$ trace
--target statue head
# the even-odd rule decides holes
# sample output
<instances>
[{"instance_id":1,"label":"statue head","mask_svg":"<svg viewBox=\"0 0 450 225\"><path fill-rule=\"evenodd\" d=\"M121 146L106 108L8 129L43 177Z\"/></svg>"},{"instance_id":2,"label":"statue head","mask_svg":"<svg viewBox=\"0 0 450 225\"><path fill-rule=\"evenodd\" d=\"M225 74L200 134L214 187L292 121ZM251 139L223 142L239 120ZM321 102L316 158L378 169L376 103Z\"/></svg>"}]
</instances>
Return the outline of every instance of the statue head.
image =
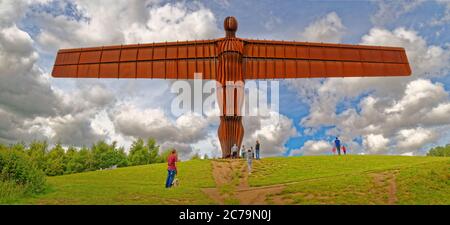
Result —
<instances>
[{"instance_id":1,"label":"statue head","mask_svg":"<svg viewBox=\"0 0 450 225\"><path fill-rule=\"evenodd\" d=\"M224 23L224 28L226 33L226 37L235 37L235 33L236 33L238 27L238 23L235 17L231 16L229 16L225 18Z\"/></svg>"}]
</instances>

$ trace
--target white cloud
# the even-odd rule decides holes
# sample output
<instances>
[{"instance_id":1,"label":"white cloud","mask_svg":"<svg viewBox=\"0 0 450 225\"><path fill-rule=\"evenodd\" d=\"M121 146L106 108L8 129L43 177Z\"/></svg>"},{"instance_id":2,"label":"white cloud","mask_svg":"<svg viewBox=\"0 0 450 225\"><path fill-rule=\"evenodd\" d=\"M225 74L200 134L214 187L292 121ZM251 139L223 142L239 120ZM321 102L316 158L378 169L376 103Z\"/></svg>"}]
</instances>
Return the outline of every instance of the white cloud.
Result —
<instances>
[{"instance_id":1,"label":"white cloud","mask_svg":"<svg viewBox=\"0 0 450 225\"><path fill-rule=\"evenodd\" d=\"M321 18L313 22L306 27L300 34L300 40L304 41L317 42L340 42L345 34L346 28L342 23L341 19L336 12L332 12Z\"/></svg>"},{"instance_id":2,"label":"white cloud","mask_svg":"<svg viewBox=\"0 0 450 225\"><path fill-rule=\"evenodd\" d=\"M166 113L161 109L154 109L150 108L144 109L140 109L134 105L127 104L116 107L111 116L117 130L119 132L126 136L143 137L143 138L152 137L161 142L170 141L188 143L194 143L206 136L208 123L206 119L200 116L190 113L181 116L174 121L167 117Z\"/></svg>"},{"instance_id":3,"label":"white cloud","mask_svg":"<svg viewBox=\"0 0 450 225\"><path fill-rule=\"evenodd\" d=\"M437 136L436 135L433 131L418 127L419 128L411 129L403 129L398 132L396 139L397 139L397 143L396 147L399 149L405 151L403 150L409 151L418 149L422 148L425 144L429 143L432 141L436 140Z\"/></svg>"},{"instance_id":4,"label":"white cloud","mask_svg":"<svg viewBox=\"0 0 450 225\"><path fill-rule=\"evenodd\" d=\"M448 103L442 103L438 105L431 109L432 110L428 113L427 114L425 118L428 121L433 122L437 124L450 124L450 103L446 102Z\"/></svg>"},{"instance_id":5,"label":"white cloud","mask_svg":"<svg viewBox=\"0 0 450 225\"><path fill-rule=\"evenodd\" d=\"M386 114L397 113L401 113L406 116L407 115L411 115L423 109L434 105L438 102L446 98L448 95L442 85L438 84L433 84L430 80L418 79L409 83L406 87L404 95L400 100L390 107L385 109Z\"/></svg>"},{"instance_id":6,"label":"white cloud","mask_svg":"<svg viewBox=\"0 0 450 225\"><path fill-rule=\"evenodd\" d=\"M318 141L309 140L304 143L304 144L300 149L294 150L291 151L290 155L296 155L300 154L305 155L317 155L329 153L332 151L333 145L328 142L322 140Z\"/></svg>"},{"instance_id":7,"label":"white cloud","mask_svg":"<svg viewBox=\"0 0 450 225\"><path fill-rule=\"evenodd\" d=\"M167 41L205 39L215 38L220 32L216 25L216 20L214 14L208 9L197 3L167 3L162 5L156 1L115 1L112 5L111 1L88 1L80 0L76 2L77 8L86 18L78 21L66 15L54 16L44 12L36 12L32 14L40 26L40 32L37 39L40 48L53 53L58 48L97 46L117 44L123 44L146 43Z\"/></svg>"},{"instance_id":8,"label":"white cloud","mask_svg":"<svg viewBox=\"0 0 450 225\"><path fill-rule=\"evenodd\" d=\"M396 21L403 15L411 12L421 5L426 1L424 0L397 0L393 1L389 0L376 0L375 2L377 5L378 9L375 14L371 17L372 23L378 26L382 26Z\"/></svg>"},{"instance_id":9,"label":"white cloud","mask_svg":"<svg viewBox=\"0 0 450 225\"><path fill-rule=\"evenodd\" d=\"M261 144L261 156L264 157L272 156L276 155L280 155L287 150L284 146L290 137L294 136L298 133L295 128L291 119L277 112L270 111L268 116L252 116L244 117L243 122L245 132L244 135L243 144L248 147L251 146L255 146L256 140L258 140Z\"/></svg>"},{"instance_id":10,"label":"white cloud","mask_svg":"<svg viewBox=\"0 0 450 225\"><path fill-rule=\"evenodd\" d=\"M179 3L177 4L167 4L161 7L153 8L149 10L149 19L145 24L133 23L129 28L124 30L125 42L130 43L157 41L193 40L204 39L211 39L216 37L220 32L216 25L216 19L211 11L199 5L195 11L191 11L184 5Z\"/></svg>"},{"instance_id":11,"label":"white cloud","mask_svg":"<svg viewBox=\"0 0 450 225\"><path fill-rule=\"evenodd\" d=\"M363 137L363 145L367 153L372 154L382 154L387 152L388 145L389 143L389 139L385 138L382 134L370 134Z\"/></svg>"},{"instance_id":12,"label":"white cloud","mask_svg":"<svg viewBox=\"0 0 450 225\"><path fill-rule=\"evenodd\" d=\"M4 27L6 26L10 26L16 23L18 19L22 18L25 14L27 11L29 6L33 4L42 4L50 2L50 0L4 0L0 1L0 26Z\"/></svg>"},{"instance_id":13,"label":"white cloud","mask_svg":"<svg viewBox=\"0 0 450 225\"><path fill-rule=\"evenodd\" d=\"M413 152L406 152L401 154L403 156L413 156L416 154Z\"/></svg>"}]
</instances>

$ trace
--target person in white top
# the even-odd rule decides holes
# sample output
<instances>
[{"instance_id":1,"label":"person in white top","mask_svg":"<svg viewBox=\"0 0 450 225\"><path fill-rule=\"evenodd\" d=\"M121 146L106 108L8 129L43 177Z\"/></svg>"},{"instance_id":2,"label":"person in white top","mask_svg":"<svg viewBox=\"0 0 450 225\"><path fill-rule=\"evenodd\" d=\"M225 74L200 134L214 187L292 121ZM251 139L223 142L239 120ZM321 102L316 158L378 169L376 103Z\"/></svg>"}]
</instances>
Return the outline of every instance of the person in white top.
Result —
<instances>
[{"instance_id":1,"label":"person in white top","mask_svg":"<svg viewBox=\"0 0 450 225\"><path fill-rule=\"evenodd\" d=\"M236 144L234 144L231 149L232 155L231 157L233 158L237 158L237 154L238 148Z\"/></svg>"},{"instance_id":2,"label":"person in white top","mask_svg":"<svg viewBox=\"0 0 450 225\"><path fill-rule=\"evenodd\" d=\"M240 154L241 152L241 157L244 158L245 156L246 151L245 146L246 145L242 145L241 150Z\"/></svg>"},{"instance_id":3,"label":"person in white top","mask_svg":"<svg viewBox=\"0 0 450 225\"><path fill-rule=\"evenodd\" d=\"M252 170L252 165L253 155L250 149L249 149L246 154L246 156L248 167L248 171L250 175Z\"/></svg>"}]
</instances>

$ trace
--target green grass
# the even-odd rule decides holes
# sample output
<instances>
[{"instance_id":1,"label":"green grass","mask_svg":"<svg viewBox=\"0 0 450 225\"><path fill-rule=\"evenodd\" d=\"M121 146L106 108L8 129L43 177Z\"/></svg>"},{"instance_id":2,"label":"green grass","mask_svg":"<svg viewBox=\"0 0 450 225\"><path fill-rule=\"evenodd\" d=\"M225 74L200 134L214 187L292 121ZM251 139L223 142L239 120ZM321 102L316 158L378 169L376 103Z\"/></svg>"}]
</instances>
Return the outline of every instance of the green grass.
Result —
<instances>
[{"instance_id":1,"label":"green grass","mask_svg":"<svg viewBox=\"0 0 450 225\"><path fill-rule=\"evenodd\" d=\"M450 159L446 158L447 160L420 165L415 167L410 167L402 170L401 169L397 179L399 203L402 204L441 204L450 205Z\"/></svg>"},{"instance_id":2,"label":"green grass","mask_svg":"<svg viewBox=\"0 0 450 225\"><path fill-rule=\"evenodd\" d=\"M26 189L25 187L21 185L17 185L16 183L9 181L0 181L0 204L9 204L13 203L17 201L21 198L25 196L26 196Z\"/></svg>"},{"instance_id":3,"label":"green grass","mask_svg":"<svg viewBox=\"0 0 450 225\"><path fill-rule=\"evenodd\" d=\"M345 156L312 156L290 157L278 157L262 159L261 161L255 161L254 166L255 173L250 178L248 183L252 186L260 186L300 181L304 180L330 176L331 177L343 175L359 174L363 172L378 171L432 162L448 161L448 158L436 157L385 156L367 155L366 156L358 155L347 155Z\"/></svg>"},{"instance_id":4,"label":"green grass","mask_svg":"<svg viewBox=\"0 0 450 225\"><path fill-rule=\"evenodd\" d=\"M272 158L263 160L255 165L253 174L250 179L250 184L256 186L287 183L287 187L279 194L271 196L269 203L276 204L278 199L287 204L389 204L389 186L390 176L394 174L396 188L395 195L396 199L395 204L450 204L450 159L439 157L367 156L347 156L343 157L331 156L316 156L312 157L300 157L287 159L283 158ZM377 175L379 181L375 182Z\"/></svg>"},{"instance_id":5,"label":"green grass","mask_svg":"<svg viewBox=\"0 0 450 225\"><path fill-rule=\"evenodd\" d=\"M254 162L254 169L248 180L249 186L261 186L281 184L287 185L281 193L269 196L268 203L279 204L281 199L284 204L388 204L390 199L389 184L393 179L396 185L395 198L395 204L450 204L450 158L438 157L376 156L358 156L349 155L340 157L334 156L280 157L262 159ZM30 196L22 194L24 188L0 181L0 204L217 204L202 192L202 188L208 188L215 187L210 160L192 160L178 163L180 186L172 189L166 189L164 185L167 174L165 163L123 168L113 170L88 172L47 178L49 188L42 194ZM241 176L241 171L233 171L232 180L228 185L224 185L219 191L223 194L231 196L235 192ZM225 199L225 204L238 204L239 200L231 197Z\"/></svg>"},{"instance_id":6,"label":"green grass","mask_svg":"<svg viewBox=\"0 0 450 225\"><path fill-rule=\"evenodd\" d=\"M192 161L182 162L177 165L179 173L178 178L181 186L167 190L164 186L167 173L167 165L164 163L122 168L111 170L98 171L52 177L48 177L48 181L50 189L44 194L16 202L20 204L210 204L214 203L201 191L201 188L210 187L214 187L215 185L211 172L211 165L210 161L204 160L190 160Z\"/></svg>"}]
</instances>

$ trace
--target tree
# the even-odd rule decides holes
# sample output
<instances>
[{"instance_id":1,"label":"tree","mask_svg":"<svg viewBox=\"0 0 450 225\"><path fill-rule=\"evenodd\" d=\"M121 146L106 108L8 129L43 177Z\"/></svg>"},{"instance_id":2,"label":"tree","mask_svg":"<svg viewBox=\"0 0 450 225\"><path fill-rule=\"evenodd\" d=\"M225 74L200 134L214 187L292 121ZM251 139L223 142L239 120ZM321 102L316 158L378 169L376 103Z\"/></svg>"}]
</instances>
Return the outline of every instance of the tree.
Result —
<instances>
[{"instance_id":1,"label":"tree","mask_svg":"<svg viewBox=\"0 0 450 225\"><path fill-rule=\"evenodd\" d=\"M25 192L36 193L42 192L46 186L46 182L45 175L41 170L34 166L29 157L26 153L20 150L16 150L12 148L4 148L4 146L0 146L0 184L17 185L21 187L21 188L14 188L14 191L20 191L23 187ZM0 195L2 194L2 190L0 190Z\"/></svg>"},{"instance_id":2,"label":"tree","mask_svg":"<svg viewBox=\"0 0 450 225\"><path fill-rule=\"evenodd\" d=\"M92 150L86 147L82 147L79 151L76 157L75 161L79 163L77 171L90 171L95 170L94 164L95 164L93 155Z\"/></svg>"},{"instance_id":3,"label":"tree","mask_svg":"<svg viewBox=\"0 0 450 225\"><path fill-rule=\"evenodd\" d=\"M115 165L119 166L119 164L124 164L123 158L124 154L121 154L117 148L116 149L117 142L113 142L110 146L104 141L102 140L93 145L92 150L93 157L94 161L94 168L97 169L104 168L108 168Z\"/></svg>"},{"instance_id":4,"label":"tree","mask_svg":"<svg viewBox=\"0 0 450 225\"><path fill-rule=\"evenodd\" d=\"M149 151L149 163L155 163L160 162L159 155L159 147L160 146L156 145L156 140L152 138L149 138L147 142L147 146Z\"/></svg>"},{"instance_id":5,"label":"tree","mask_svg":"<svg viewBox=\"0 0 450 225\"><path fill-rule=\"evenodd\" d=\"M48 153L48 145L46 141L38 141L34 140L30 145L27 152L32 162L37 168L41 170L45 170L46 166L46 156Z\"/></svg>"},{"instance_id":6,"label":"tree","mask_svg":"<svg viewBox=\"0 0 450 225\"><path fill-rule=\"evenodd\" d=\"M69 147L66 153L65 162L66 168L65 173L69 174L82 172L87 170L87 158L82 158L81 151L82 150L78 151L75 147Z\"/></svg>"},{"instance_id":7,"label":"tree","mask_svg":"<svg viewBox=\"0 0 450 225\"><path fill-rule=\"evenodd\" d=\"M117 166L120 167L124 167L128 166L128 159L126 154L125 151L124 147L121 147L115 150L115 161Z\"/></svg>"},{"instance_id":8,"label":"tree","mask_svg":"<svg viewBox=\"0 0 450 225\"><path fill-rule=\"evenodd\" d=\"M143 138L139 138L133 142L129 152L129 161L131 165L144 165L149 163L150 161L150 153L148 148L149 147L144 144Z\"/></svg>"},{"instance_id":9,"label":"tree","mask_svg":"<svg viewBox=\"0 0 450 225\"><path fill-rule=\"evenodd\" d=\"M61 175L64 174L65 168L64 160L65 154L65 152L62 146L58 143L53 149L51 149L46 158L46 167L44 172L48 175L51 176Z\"/></svg>"},{"instance_id":10,"label":"tree","mask_svg":"<svg viewBox=\"0 0 450 225\"><path fill-rule=\"evenodd\" d=\"M450 157L450 144L445 145L447 146L441 146L435 147L429 150L429 153L428 151L427 156L437 156L446 157Z\"/></svg>"}]
</instances>

